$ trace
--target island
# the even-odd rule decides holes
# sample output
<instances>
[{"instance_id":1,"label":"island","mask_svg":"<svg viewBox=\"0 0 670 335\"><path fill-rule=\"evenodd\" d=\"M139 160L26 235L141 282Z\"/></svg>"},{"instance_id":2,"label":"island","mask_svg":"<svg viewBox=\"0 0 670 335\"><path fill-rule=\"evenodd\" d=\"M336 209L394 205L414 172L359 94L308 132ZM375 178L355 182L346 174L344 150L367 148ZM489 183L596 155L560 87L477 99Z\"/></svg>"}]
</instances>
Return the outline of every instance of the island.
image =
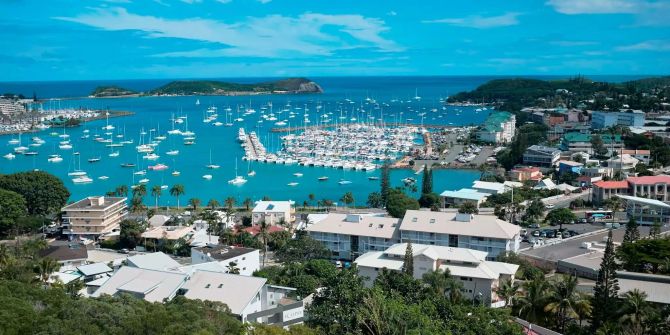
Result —
<instances>
[{"instance_id":1,"label":"island","mask_svg":"<svg viewBox=\"0 0 670 335\"><path fill-rule=\"evenodd\" d=\"M225 95L229 96L244 95L271 94L300 94L323 93L323 89L316 83L306 78L290 78L280 80L256 83L237 83L208 80L182 80L170 82L160 87L141 93L136 92L116 86L103 86L95 89L90 96L98 98L143 96L179 96L202 95Z\"/></svg>"}]
</instances>

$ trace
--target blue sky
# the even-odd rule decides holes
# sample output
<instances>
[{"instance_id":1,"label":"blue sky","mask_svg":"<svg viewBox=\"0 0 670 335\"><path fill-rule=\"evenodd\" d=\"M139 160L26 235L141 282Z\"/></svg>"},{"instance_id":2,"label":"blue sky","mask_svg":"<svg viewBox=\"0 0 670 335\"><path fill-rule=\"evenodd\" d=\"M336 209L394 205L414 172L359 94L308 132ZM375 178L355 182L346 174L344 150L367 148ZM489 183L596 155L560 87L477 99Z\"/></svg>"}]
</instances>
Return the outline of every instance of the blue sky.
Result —
<instances>
[{"instance_id":1,"label":"blue sky","mask_svg":"<svg viewBox=\"0 0 670 335\"><path fill-rule=\"evenodd\" d=\"M437 75L666 74L670 73L670 0L534 0L496 1L296 0L52 0L46 1L0 0L0 81L160 78L378 75Z\"/></svg>"}]
</instances>

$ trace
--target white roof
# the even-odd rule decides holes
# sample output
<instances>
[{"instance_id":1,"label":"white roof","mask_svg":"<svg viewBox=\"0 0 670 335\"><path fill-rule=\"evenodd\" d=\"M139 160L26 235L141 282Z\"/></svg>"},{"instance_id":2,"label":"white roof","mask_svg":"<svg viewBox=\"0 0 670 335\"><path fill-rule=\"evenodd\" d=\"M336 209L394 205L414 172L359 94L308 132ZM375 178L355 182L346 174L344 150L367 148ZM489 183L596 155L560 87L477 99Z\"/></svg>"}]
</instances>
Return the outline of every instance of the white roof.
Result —
<instances>
[{"instance_id":1,"label":"white roof","mask_svg":"<svg viewBox=\"0 0 670 335\"><path fill-rule=\"evenodd\" d=\"M363 236L386 238L393 238L397 235L398 219L394 218L356 214L352 214L330 213L326 218L309 226L306 230L310 232L319 232Z\"/></svg>"},{"instance_id":2,"label":"white roof","mask_svg":"<svg viewBox=\"0 0 670 335\"><path fill-rule=\"evenodd\" d=\"M579 188L577 187L575 187L565 183L563 183L556 186L556 189L563 191L570 191L570 192L575 190Z\"/></svg>"},{"instance_id":3,"label":"white roof","mask_svg":"<svg viewBox=\"0 0 670 335\"><path fill-rule=\"evenodd\" d=\"M665 304L670 304L670 283L668 280L668 276L637 273L631 273L623 271L616 272L619 276L618 280L620 289L619 290L620 294L637 289L646 293L647 295L647 301Z\"/></svg>"},{"instance_id":4,"label":"white roof","mask_svg":"<svg viewBox=\"0 0 670 335\"><path fill-rule=\"evenodd\" d=\"M456 235L494 238L510 240L520 233L520 227L498 219L497 217L490 215L467 215L451 212L438 212L428 211L408 210L401 222L400 226L400 230L410 231L427 232ZM456 218L469 217L469 221L461 221Z\"/></svg>"},{"instance_id":5,"label":"white roof","mask_svg":"<svg viewBox=\"0 0 670 335\"><path fill-rule=\"evenodd\" d=\"M536 189L547 189L551 190L555 188L556 186L554 182L549 178L546 178L542 180L533 188Z\"/></svg>"},{"instance_id":6,"label":"white roof","mask_svg":"<svg viewBox=\"0 0 670 335\"><path fill-rule=\"evenodd\" d=\"M473 184L472 188L474 189L478 189L494 191L496 193L502 193L506 191L506 186L502 183L493 182L479 181L474 181Z\"/></svg>"},{"instance_id":7,"label":"white roof","mask_svg":"<svg viewBox=\"0 0 670 335\"><path fill-rule=\"evenodd\" d=\"M215 245L219 244L219 236L215 235L209 235L206 229L202 229L194 232L191 241L189 245L192 247L200 247L213 244Z\"/></svg>"},{"instance_id":8,"label":"white roof","mask_svg":"<svg viewBox=\"0 0 670 335\"><path fill-rule=\"evenodd\" d=\"M471 200L480 201L485 198L492 194L487 193L483 193L476 190L472 189L463 188L463 189L456 191L445 191L440 194L440 196L450 198Z\"/></svg>"},{"instance_id":9,"label":"white roof","mask_svg":"<svg viewBox=\"0 0 670 335\"><path fill-rule=\"evenodd\" d=\"M155 253L151 253L133 256L127 258L128 264L131 266L138 268L154 270L165 270L178 268L180 264L170 257L162 252L157 252Z\"/></svg>"},{"instance_id":10,"label":"white roof","mask_svg":"<svg viewBox=\"0 0 670 335\"><path fill-rule=\"evenodd\" d=\"M227 268L220 263L221 262L215 261L211 261L213 262L208 262L195 264L184 266L178 268L179 271L190 275L196 271L201 270L212 272L216 272L223 273L227 272Z\"/></svg>"},{"instance_id":11,"label":"white roof","mask_svg":"<svg viewBox=\"0 0 670 335\"><path fill-rule=\"evenodd\" d=\"M177 240L181 238L187 238L189 234L193 233L193 228L188 226L160 226L158 227L153 227L141 234L142 238L156 239L160 239L165 238L169 240Z\"/></svg>"},{"instance_id":12,"label":"white roof","mask_svg":"<svg viewBox=\"0 0 670 335\"><path fill-rule=\"evenodd\" d=\"M328 217L328 214L323 214L317 213L319 214L308 214L307 219L307 220L309 224L313 224L319 222Z\"/></svg>"},{"instance_id":13,"label":"white roof","mask_svg":"<svg viewBox=\"0 0 670 335\"><path fill-rule=\"evenodd\" d=\"M477 263L485 260L488 253L483 251L479 251L465 248L461 248L440 246L420 244L412 244L413 256L424 255L435 260L439 259L442 260ZM390 255L404 256L407 247L407 243L398 243L391 246L384 251L385 254Z\"/></svg>"},{"instance_id":14,"label":"white roof","mask_svg":"<svg viewBox=\"0 0 670 335\"><path fill-rule=\"evenodd\" d=\"M635 202L647 205L650 205L663 208L670 208L670 205L658 200L639 197L637 197L622 195L619 194L616 196L624 200L629 201Z\"/></svg>"},{"instance_id":15,"label":"white roof","mask_svg":"<svg viewBox=\"0 0 670 335\"><path fill-rule=\"evenodd\" d=\"M290 211L291 203L290 201L258 201L253 209L253 213L275 213L280 212L284 213Z\"/></svg>"},{"instance_id":16,"label":"white roof","mask_svg":"<svg viewBox=\"0 0 670 335\"><path fill-rule=\"evenodd\" d=\"M401 258L398 259L385 257L384 252L378 251L373 252L368 252L358 257L354 262L359 267L381 268L385 268L391 270L401 270L403 266L403 259Z\"/></svg>"},{"instance_id":17,"label":"white roof","mask_svg":"<svg viewBox=\"0 0 670 335\"><path fill-rule=\"evenodd\" d=\"M77 270L86 276L90 276L114 271L110 268L110 267L103 263L95 263L91 264L84 265L77 267Z\"/></svg>"},{"instance_id":18,"label":"white roof","mask_svg":"<svg viewBox=\"0 0 670 335\"><path fill-rule=\"evenodd\" d=\"M614 163L614 164L623 162L623 164L635 164L639 163L639 160L629 154L622 154L617 157L613 157L607 160L609 167L609 163Z\"/></svg>"},{"instance_id":19,"label":"white roof","mask_svg":"<svg viewBox=\"0 0 670 335\"><path fill-rule=\"evenodd\" d=\"M170 218L169 216L158 214L154 215L148 220L150 226L155 227L159 226L163 226Z\"/></svg>"},{"instance_id":20,"label":"white roof","mask_svg":"<svg viewBox=\"0 0 670 335\"><path fill-rule=\"evenodd\" d=\"M63 284L67 284L82 277L81 275L77 273L67 272L56 272L51 274L50 278L48 280L49 283L54 283L58 281L62 282Z\"/></svg>"},{"instance_id":21,"label":"white roof","mask_svg":"<svg viewBox=\"0 0 670 335\"><path fill-rule=\"evenodd\" d=\"M225 303L230 309L233 314L241 315L246 306L252 301L266 283L265 278L238 275L204 271L196 271L190 278L190 279L183 287L186 291L184 295L186 298L212 301Z\"/></svg>"},{"instance_id":22,"label":"white roof","mask_svg":"<svg viewBox=\"0 0 670 335\"><path fill-rule=\"evenodd\" d=\"M110 275L105 275L100 278L85 283L86 286L91 286L100 287L110 279Z\"/></svg>"},{"instance_id":23,"label":"white roof","mask_svg":"<svg viewBox=\"0 0 670 335\"><path fill-rule=\"evenodd\" d=\"M104 294L113 295L121 292L125 292L143 296L144 300L151 302L161 302L165 299L171 299L175 295L177 290L183 285L187 278L186 274L145 269L123 266L97 290L93 293L92 297L98 297Z\"/></svg>"}]
</instances>

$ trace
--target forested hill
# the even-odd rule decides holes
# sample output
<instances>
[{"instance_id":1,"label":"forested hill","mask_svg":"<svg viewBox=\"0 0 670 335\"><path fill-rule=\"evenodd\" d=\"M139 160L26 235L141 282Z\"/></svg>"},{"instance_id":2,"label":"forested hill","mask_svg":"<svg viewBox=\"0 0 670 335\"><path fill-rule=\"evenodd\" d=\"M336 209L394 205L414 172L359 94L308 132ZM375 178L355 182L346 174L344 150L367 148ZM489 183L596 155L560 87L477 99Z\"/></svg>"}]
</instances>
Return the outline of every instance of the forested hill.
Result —
<instances>
[{"instance_id":1,"label":"forested hill","mask_svg":"<svg viewBox=\"0 0 670 335\"><path fill-rule=\"evenodd\" d=\"M304 78L289 78L289 79L250 84L246 84L216 81L173 81L148 93L152 95L234 95L257 94L282 93L319 93L323 92L320 86L311 80Z\"/></svg>"}]
</instances>

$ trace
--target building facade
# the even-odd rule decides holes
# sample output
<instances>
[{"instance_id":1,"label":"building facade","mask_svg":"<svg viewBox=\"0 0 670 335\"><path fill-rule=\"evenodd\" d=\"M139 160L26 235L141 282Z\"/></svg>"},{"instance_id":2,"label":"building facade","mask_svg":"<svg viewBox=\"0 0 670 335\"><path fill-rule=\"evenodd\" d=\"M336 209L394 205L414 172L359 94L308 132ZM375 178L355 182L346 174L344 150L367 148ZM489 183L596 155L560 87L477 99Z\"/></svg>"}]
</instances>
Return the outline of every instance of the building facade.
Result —
<instances>
[{"instance_id":1,"label":"building facade","mask_svg":"<svg viewBox=\"0 0 670 335\"><path fill-rule=\"evenodd\" d=\"M62 210L62 220L63 233L73 238L77 237L98 239L102 234L109 233L120 228L120 222L126 218L127 214L126 198L120 197L114 197L96 196L86 198L66 206Z\"/></svg>"},{"instance_id":2,"label":"building facade","mask_svg":"<svg viewBox=\"0 0 670 335\"><path fill-rule=\"evenodd\" d=\"M645 123L645 113L639 110L635 111L630 111L612 112L594 111L591 116L592 117L591 124L591 129L602 129L615 126L638 127L643 127Z\"/></svg>"},{"instance_id":3,"label":"building facade","mask_svg":"<svg viewBox=\"0 0 670 335\"><path fill-rule=\"evenodd\" d=\"M253 209L252 212L252 224L257 225L262 221L272 225L280 224L282 222L291 223L295 222L295 210L289 201L259 201Z\"/></svg>"},{"instance_id":4,"label":"building facade","mask_svg":"<svg viewBox=\"0 0 670 335\"><path fill-rule=\"evenodd\" d=\"M523 157L523 164L528 165L535 166L550 167L555 166L560 159L561 150L551 147L536 145L532 145L524 152Z\"/></svg>"},{"instance_id":5,"label":"building facade","mask_svg":"<svg viewBox=\"0 0 670 335\"><path fill-rule=\"evenodd\" d=\"M506 112L495 112L491 114L477 132L477 138L479 141L493 143L510 143L515 135L515 127L516 119L513 114Z\"/></svg>"}]
</instances>

